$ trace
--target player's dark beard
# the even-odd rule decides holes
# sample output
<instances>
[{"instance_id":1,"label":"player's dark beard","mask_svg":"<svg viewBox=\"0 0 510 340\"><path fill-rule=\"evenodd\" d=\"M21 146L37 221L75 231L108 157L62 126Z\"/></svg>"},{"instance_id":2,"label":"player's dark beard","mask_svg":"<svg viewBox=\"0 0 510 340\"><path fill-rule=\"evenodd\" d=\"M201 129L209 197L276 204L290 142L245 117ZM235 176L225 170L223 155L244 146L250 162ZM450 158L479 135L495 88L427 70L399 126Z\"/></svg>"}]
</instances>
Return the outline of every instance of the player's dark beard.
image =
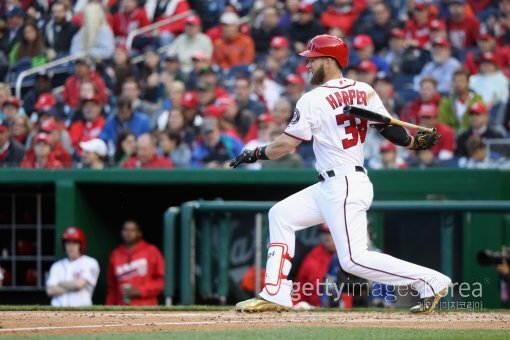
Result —
<instances>
[{"instance_id":1,"label":"player's dark beard","mask_svg":"<svg viewBox=\"0 0 510 340\"><path fill-rule=\"evenodd\" d=\"M325 76L325 73L324 66L322 63L315 73L313 73L310 83L313 85L319 85L323 84Z\"/></svg>"}]
</instances>

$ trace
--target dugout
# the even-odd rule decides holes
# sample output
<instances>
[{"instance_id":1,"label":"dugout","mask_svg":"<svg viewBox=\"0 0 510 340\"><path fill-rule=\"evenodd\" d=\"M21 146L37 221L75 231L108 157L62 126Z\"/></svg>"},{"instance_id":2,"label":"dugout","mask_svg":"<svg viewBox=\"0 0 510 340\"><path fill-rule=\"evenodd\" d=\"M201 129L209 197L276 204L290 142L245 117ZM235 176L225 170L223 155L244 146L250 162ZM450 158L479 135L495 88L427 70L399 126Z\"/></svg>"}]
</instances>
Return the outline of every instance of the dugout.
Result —
<instances>
[{"instance_id":1,"label":"dugout","mask_svg":"<svg viewBox=\"0 0 510 340\"><path fill-rule=\"evenodd\" d=\"M66 226L77 225L84 229L88 237L87 253L99 260L102 272L94 298L95 303L103 303L105 293L105 277L108 254L120 241L121 222L129 217L141 221L146 240L162 247L163 215L167 208L200 198L207 199L276 201L316 181L315 172L311 170L285 170L281 169L260 171L204 170L134 170L112 169L102 171L78 170L37 170L1 169L0 177L0 266L12 271L16 267L16 285L8 285L0 291L0 303L48 304L43 290L45 273L54 259L63 256L59 237ZM375 200L510 200L510 172L491 170L430 169L432 170L369 171L375 193ZM498 307L498 282L494 268L478 266L474 257L480 249L499 249L502 243L510 244L510 227L504 215L495 213L455 214L454 221L454 237L458 240L454 254L454 280L481 281L484 286L484 307ZM402 212L398 211L375 219L375 227L378 231L377 244L390 254L438 269L441 253L438 242L440 214ZM17 244L20 238L31 244L25 250Z\"/></svg>"}]
</instances>

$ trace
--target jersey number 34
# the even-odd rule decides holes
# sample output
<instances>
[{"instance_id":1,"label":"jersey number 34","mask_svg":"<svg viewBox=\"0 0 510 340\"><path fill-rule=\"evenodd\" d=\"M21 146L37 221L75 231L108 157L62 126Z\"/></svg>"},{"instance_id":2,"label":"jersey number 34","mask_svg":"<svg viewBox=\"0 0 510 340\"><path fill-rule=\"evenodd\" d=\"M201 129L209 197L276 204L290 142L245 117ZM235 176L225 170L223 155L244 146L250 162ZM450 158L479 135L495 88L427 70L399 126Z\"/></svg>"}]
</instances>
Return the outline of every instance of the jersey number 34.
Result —
<instances>
[{"instance_id":1,"label":"jersey number 34","mask_svg":"<svg viewBox=\"0 0 510 340\"><path fill-rule=\"evenodd\" d=\"M367 132L368 122L362 118L358 124L355 117L343 114L339 114L341 115L336 115L336 119L337 125L346 131L341 134L346 136L342 140L343 149L347 149L354 146L358 144L358 140L362 142L360 143L364 143Z\"/></svg>"}]
</instances>

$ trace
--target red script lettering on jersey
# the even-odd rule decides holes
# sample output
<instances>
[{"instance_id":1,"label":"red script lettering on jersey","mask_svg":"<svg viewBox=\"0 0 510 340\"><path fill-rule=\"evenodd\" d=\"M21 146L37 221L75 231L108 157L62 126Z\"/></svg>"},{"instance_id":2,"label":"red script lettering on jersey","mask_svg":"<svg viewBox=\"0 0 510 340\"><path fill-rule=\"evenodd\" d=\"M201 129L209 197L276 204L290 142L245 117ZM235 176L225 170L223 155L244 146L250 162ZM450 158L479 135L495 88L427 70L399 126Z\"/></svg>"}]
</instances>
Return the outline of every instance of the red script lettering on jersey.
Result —
<instances>
[{"instance_id":1,"label":"red script lettering on jersey","mask_svg":"<svg viewBox=\"0 0 510 340\"><path fill-rule=\"evenodd\" d=\"M345 105L363 105L367 106L367 95L365 91L355 90L347 90L343 91L338 91L325 97L327 101L331 106L333 110Z\"/></svg>"}]
</instances>

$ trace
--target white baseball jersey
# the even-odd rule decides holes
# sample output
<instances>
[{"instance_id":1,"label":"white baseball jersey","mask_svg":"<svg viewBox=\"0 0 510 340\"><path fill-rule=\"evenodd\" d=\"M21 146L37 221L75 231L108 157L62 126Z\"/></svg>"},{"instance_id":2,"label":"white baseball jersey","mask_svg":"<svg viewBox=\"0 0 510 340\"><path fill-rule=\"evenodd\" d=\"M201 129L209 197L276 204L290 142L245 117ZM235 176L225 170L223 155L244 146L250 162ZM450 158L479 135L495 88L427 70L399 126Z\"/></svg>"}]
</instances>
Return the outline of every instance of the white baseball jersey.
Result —
<instances>
[{"instance_id":1,"label":"white baseball jersey","mask_svg":"<svg viewBox=\"0 0 510 340\"><path fill-rule=\"evenodd\" d=\"M84 255L75 260L71 261L67 258L58 261L51 266L46 286L48 287L57 285L61 282L72 281L77 279L84 278L88 283L86 287L78 291L70 291L58 296L54 296L51 301L52 306L92 306L92 296L100 271L98 263L94 258Z\"/></svg>"},{"instance_id":2,"label":"white baseball jersey","mask_svg":"<svg viewBox=\"0 0 510 340\"><path fill-rule=\"evenodd\" d=\"M451 283L451 279L437 271L395 258L388 255L368 250L367 218L366 213L372 203L373 195L373 187L366 173L354 170L354 166L363 166L364 160L363 146L368 128L368 121L343 114L343 107L348 104L364 108L384 115L389 116L379 97L368 84L348 79L336 79L327 82L306 94L298 101L294 116L284 133L299 139L306 140L314 139L313 144L316 160L316 167L319 172L334 170L335 176L326 176L323 180L300 191L275 204L268 213L270 237L266 267L265 288L258 294L264 299L286 307L292 307L292 298L293 284L287 277L291 268L291 260L295 251L295 232L314 225L324 223L328 225L336 247L339 261L343 270L356 276L375 282L398 286L403 285L411 285L420 292L420 297L428 297L436 294Z\"/></svg>"},{"instance_id":3,"label":"white baseball jersey","mask_svg":"<svg viewBox=\"0 0 510 340\"><path fill-rule=\"evenodd\" d=\"M379 97L371 86L365 83L344 78L329 81L302 96L297 103L293 118L284 132L288 135L306 141L310 141L313 135L313 147L316 159L316 168L318 172L326 171L346 165L363 166L364 160L363 146L369 126L367 121L343 113L343 106L348 105L364 108L386 116L390 116Z\"/></svg>"}]
</instances>

